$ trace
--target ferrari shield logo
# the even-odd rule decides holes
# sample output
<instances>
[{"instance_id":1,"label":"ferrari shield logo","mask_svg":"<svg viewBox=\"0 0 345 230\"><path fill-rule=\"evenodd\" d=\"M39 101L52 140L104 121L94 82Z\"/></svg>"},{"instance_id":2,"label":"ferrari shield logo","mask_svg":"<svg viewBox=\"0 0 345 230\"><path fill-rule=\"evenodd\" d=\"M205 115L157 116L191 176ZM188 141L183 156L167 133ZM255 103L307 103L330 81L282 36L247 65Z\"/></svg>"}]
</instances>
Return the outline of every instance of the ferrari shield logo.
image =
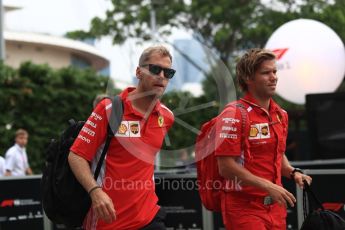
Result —
<instances>
[{"instance_id":1,"label":"ferrari shield logo","mask_svg":"<svg viewBox=\"0 0 345 230\"><path fill-rule=\"evenodd\" d=\"M159 116L158 119L158 124L161 128L163 126L164 122L164 117L163 116Z\"/></svg>"}]
</instances>

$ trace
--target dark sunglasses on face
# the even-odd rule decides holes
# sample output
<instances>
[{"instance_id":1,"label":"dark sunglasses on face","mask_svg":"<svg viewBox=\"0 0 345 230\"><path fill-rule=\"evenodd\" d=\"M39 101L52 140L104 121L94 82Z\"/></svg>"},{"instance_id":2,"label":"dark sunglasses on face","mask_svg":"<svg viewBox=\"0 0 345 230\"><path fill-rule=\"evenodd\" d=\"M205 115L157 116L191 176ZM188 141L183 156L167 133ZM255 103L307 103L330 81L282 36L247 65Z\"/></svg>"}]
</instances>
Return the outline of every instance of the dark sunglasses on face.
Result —
<instances>
[{"instance_id":1,"label":"dark sunglasses on face","mask_svg":"<svg viewBox=\"0 0 345 230\"><path fill-rule=\"evenodd\" d=\"M176 71L174 69L168 68L164 68L158 65L152 64L145 64L141 66L143 67L148 66L148 69L150 73L157 75L159 75L163 69L164 75L164 77L168 79L174 78L173 77Z\"/></svg>"}]
</instances>

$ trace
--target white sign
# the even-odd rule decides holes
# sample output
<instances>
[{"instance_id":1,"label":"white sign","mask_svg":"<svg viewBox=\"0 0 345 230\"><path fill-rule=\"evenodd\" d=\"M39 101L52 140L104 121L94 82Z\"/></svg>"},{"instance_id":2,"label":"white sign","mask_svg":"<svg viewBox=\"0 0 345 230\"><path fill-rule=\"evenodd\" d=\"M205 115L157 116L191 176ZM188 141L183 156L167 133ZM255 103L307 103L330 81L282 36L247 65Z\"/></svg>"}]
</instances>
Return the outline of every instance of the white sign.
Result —
<instances>
[{"instance_id":1,"label":"white sign","mask_svg":"<svg viewBox=\"0 0 345 230\"><path fill-rule=\"evenodd\" d=\"M277 93L285 99L298 104L305 104L305 94L320 93L327 93L334 92L341 83L345 72L345 54L344 45L339 37L333 30L323 23L314 20L304 19L297 19L284 24L275 31L267 42L265 48L272 50L276 53L277 57L278 77Z\"/></svg>"}]
</instances>

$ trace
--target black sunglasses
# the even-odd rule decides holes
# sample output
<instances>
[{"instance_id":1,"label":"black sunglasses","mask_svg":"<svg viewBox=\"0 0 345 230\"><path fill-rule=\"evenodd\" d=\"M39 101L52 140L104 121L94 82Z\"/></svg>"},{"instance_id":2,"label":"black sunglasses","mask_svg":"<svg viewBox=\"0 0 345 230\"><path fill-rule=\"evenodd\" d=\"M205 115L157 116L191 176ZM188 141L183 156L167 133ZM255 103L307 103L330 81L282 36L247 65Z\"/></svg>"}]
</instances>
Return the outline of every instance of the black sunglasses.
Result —
<instances>
[{"instance_id":1,"label":"black sunglasses","mask_svg":"<svg viewBox=\"0 0 345 230\"><path fill-rule=\"evenodd\" d=\"M173 77L176 71L174 69L168 68L164 68L158 65L152 64L145 64L141 66L143 67L147 66L149 67L148 69L150 73L157 75L159 75L163 69L164 75L164 77L168 79L174 78Z\"/></svg>"}]
</instances>

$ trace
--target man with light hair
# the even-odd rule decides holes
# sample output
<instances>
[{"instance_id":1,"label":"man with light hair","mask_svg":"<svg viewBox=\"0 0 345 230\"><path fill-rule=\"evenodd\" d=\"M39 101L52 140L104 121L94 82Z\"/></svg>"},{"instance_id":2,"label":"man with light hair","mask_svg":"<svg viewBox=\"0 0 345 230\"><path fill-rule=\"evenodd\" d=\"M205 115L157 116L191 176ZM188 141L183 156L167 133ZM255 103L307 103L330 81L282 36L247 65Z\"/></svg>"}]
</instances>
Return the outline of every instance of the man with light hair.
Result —
<instances>
[{"instance_id":1,"label":"man with light hair","mask_svg":"<svg viewBox=\"0 0 345 230\"><path fill-rule=\"evenodd\" d=\"M5 155L5 176L19 176L32 175L32 171L29 165L26 150L26 144L27 146L29 136L27 131L23 129L18 129L15 134L15 144L9 149L7 151Z\"/></svg>"},{"instance_id":2,"label":"man with light hair","mask_svg":"<svg viewBox=\"0 0 345 230\"><path fill-rule=\"evenodd\" d=\"M227 230L279 230L286 229L286 207L289 205L293 207L296 200L294 196L282 186L281 176L294 180L299 186L303 187L303 179L310 183L312 178L306 175L299 169L292 167L285 155L286 141L288 129L288 114L272 98L275 92L278 79L275 55L271 51L257 48L248 50L240 59L236 67L236 73L240 87L245 93L244 97L237 101L230 103L218 117L215 154L217 157L220 175L224 177L224 190L222 194L222 212L223 220ZM237 181L236 187L227 185L233 185L233 181Z\"/></svg>"},{"instance_id":3,"label":"man with light hair","mask_svg":"<svg viewBox=\"0 0 345 230\"><path fill-rule=\"evenodd\" d=\"M173 114L167 107L160 103L159 99L163 94L170 80L174 76L175 70L171 69L172 57L167 49L163 46L153 46L144 50L140 57L138 66L136 70L136 76L139 81L137 87L129 87L120 94L124 107L123 117L119 128L111 142L104 162L102 166L101 173L97 181L93 180L93 173L89 166L93 169L103 149L107 130L107 113L112 109L111 100L107 98L100 101L96 106L70 150L69 163L77 179L89 194L92 201L92 207L84 221L84 229L131 229L156 230L165 229L164 221L165 213L157 204L158 199L155 193L155 186L153 178L155 156L160 149L165 136L175 120Z\"/></svg>"}]
</instances>

